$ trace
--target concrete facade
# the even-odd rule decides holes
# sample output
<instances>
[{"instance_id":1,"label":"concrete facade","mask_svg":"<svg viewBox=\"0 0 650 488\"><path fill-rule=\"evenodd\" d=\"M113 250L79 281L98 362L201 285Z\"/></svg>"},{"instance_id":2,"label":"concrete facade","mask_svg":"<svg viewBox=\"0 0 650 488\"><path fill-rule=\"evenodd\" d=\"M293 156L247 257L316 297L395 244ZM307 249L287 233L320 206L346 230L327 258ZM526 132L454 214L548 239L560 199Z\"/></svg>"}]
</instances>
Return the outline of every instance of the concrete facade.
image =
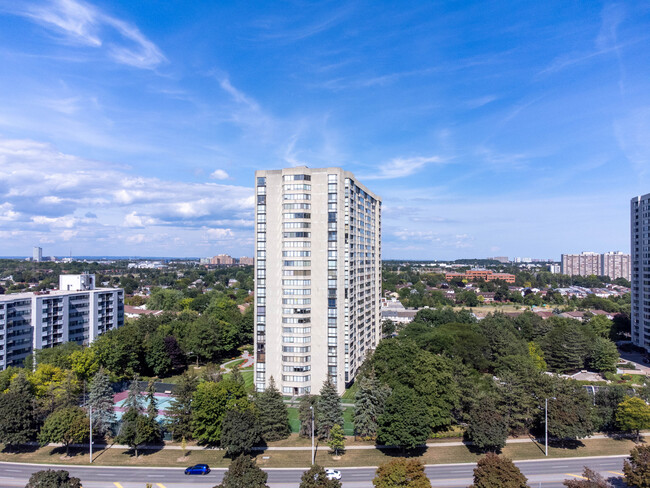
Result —
<instances>
[{"instance_id":1,"label":"concrete facade","mask_svg":"<svg viewBox=\"0 0 650 488\"><path fill-rule=\"evenodd\" d=\"M256 322L255 349L256 353L255 380L257 390L264 390L272 376L284 395L301 395L318 392L328 377L341 393L354 378L367 353L374 349L380 338L381 246L381 200L358 181L352 173L334 167L315 169L297 167L288 169L256 172L256 197L255 312Z\"/></svg>"},{"instance_id":2,"label":"concrete facade","mask_svg":"<svg viewBox=\"0 0 650 488\"><path fill-rule=\"evenodd\" d=\"M602 269L602 254L591 252L584 252L580 254L561 254L561 270L563 274L571 276L578 275L580 276L601 275Z\"/></svg>"},{"instance_id":3,"label":"concrete facade","mask_svg":"<svg viewBox=\"0 0 650 488\"><path fill-rule=\"evenodd\" d=\"M633 343L650 351L650 193L642 196L636 197L631 200L631 268L632 273L631 314L631 334Z\"/></svg>"},{"instance_id":4,"label":"concrete facade","mask_svg":"<svg viewBox=\"0 0 650 488\"><path fill-rule=\"evenodd\" d=\"M631 280L631 267L630 265L631 259L630 255L622 252L609 252L602 255L602 276L608 276L613 280L619 278L623 278L629 281Z\"/></svg>"},{"instance_id":5,"label":"concrete facade","mask_svg":"<svg viewBox=\"0 0 650 488\"><path fill-rule=\"evenodd\" d=\"M124 293L122 289L94 289L94 275L62 275L59 283L67 283L65 290L52 291L41 293L23 293L0 295L0 371L9 366L20 365L26 357L35 350L54 346L71 341L81 344L89 344L100 335L108 330L122 326L124 322ZM92 288L68 288L69 282L93 283Z\"/></svg>"}]
</instances>

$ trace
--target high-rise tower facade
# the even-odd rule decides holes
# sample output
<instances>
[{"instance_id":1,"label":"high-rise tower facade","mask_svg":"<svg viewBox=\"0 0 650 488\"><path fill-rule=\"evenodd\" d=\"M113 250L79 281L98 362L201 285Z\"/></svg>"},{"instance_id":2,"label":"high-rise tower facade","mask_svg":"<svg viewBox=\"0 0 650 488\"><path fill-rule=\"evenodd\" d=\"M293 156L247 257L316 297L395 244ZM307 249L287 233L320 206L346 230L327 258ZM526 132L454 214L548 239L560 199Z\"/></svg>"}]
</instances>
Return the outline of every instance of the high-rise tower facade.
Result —
<instances>
[{"instance_id":1,"label":"high-rise tower facade","mask_svg":"<svg viewBox=\"0 0 650 488\"><path fill-rule=\"evenodd\" d=\"M650 193L642 196L636 197L631 200L631 264L632 283L631 306L631 334L633 343L650 351L650 214Z\"/></svg>"},{"instance_id":2,"label":"high-rise tower facade","mask_svg":"<svg viewBox=\"0 0 650 488\"><path fill-rule=\"evenodd\" d=\"M315 169L296 167L287 169L256 172L255 263L255 383L258 390L264 390L272 376L283 395L300 395L318 392L323 382L329 378L341 393L353 378L368 352L374 349L380 338L381 248L381 200L356 179L352 173L334 167Z\"/></svg>"}]
</instances>

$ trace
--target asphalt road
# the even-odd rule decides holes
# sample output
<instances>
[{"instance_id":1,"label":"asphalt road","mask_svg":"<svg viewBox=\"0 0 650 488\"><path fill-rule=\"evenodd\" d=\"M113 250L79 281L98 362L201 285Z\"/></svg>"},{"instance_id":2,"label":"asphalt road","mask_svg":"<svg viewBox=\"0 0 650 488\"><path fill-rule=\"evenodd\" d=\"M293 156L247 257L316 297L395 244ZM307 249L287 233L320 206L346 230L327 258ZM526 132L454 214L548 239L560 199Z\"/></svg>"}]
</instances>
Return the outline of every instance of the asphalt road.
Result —
<instances>
[{"instance_id":1,"label":"asphalt road","mask_svg":"<svg viewBox=\"0 0 650 488\"><path fill-rule=\"evenodd\" d=\"M50 466L54 469L67 469L72 475L81 478L84 488L144 488L147 483L151 483L154 488L178 488L188 486L195 488L211 488L221 482L225 469L215 469L207 476L185 476L182 468L101 467L76 467ZM621 481L624 455L603 457L521 461L516 463L528 478L531 488L563 488L562 480L580 477L585 465L613 480L618 488L624 486ZM473 464L427 465L426 472L434 487L467 487L472 483ZM6 488L24 487L32 472L44 469L43 465L31 465L19 463L0 463L0 487ZM372 479L376 473L374 468L341 468L343 488L372 488ZM305 469L268 469L268 485L272 488L298 488L300 477Z\"/></svg>"}]
</instances>

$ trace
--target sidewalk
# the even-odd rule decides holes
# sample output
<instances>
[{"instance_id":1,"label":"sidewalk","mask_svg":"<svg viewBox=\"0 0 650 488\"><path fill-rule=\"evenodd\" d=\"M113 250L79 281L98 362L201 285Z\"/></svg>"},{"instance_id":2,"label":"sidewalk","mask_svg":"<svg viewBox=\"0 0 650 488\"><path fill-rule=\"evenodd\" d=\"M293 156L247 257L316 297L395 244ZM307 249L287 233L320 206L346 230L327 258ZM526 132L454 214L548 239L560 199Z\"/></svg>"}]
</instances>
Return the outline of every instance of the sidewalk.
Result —
<instances>
[{"instance_id":1,"label":"sidewalk","mask_svg":"<svg viewBox=\"0 0 650 488\"><path fill-rule=\"evenodd\" d=\"M279 447L270 446L268 447L253 447L252 451L311 451L311 446ZM471 442L455 441L427 443L426 447L431 448L464 446L473 444ZM394 446L366 445L358 445L354 446L347 446L344 450L364 450L387 449L394 449ZM148 446L139 446L137 450L184 450L180 445ZM507 439L506 444L538 443L540 445L544 443L543 439L527 438ZM109 444L111 445L93 443L93 448L106 449L120 449L129 450L129 446L118 444ZM222 449L217 447L197 446L188 446L184 449L188 451L220 450ZM610 437L603 434L596 434L586 439L605 439ZM71 444L71 447L84 448L89 446L87 444ZM63 444L57 443L51 443L47 446L54 447L63 447ZM37 443L28 443L28 445L40 445Z\"/></svg>"}]
</instances>

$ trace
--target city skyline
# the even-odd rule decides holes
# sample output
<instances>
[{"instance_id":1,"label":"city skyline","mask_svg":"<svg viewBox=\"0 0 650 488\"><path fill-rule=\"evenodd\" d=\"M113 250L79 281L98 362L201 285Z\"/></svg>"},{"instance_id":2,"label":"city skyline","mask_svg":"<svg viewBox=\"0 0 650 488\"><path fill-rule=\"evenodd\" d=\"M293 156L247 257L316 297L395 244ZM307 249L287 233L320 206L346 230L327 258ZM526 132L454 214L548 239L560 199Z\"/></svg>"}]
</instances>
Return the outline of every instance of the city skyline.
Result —
<instances>
[{"instance_id":1,"label":"city skyline","mask_svg":"<svg viewBox=\"0 0 650 488\"><path fill-rule=\"evenodd\" d=\"M388 259L449 259L504 255L560 258L561 253L629 251L628 199L648 193L650 146L644 138L650 128L649 8L641 2L525 5L466 2L461 5L381 4L260 5L199 3L160 6L151 2L53 0L16 3L0 0L0 59L6 68L0 75L0 233L3 255L28 255L33 247L43 247L45 255L209 256L215 253L253 255L253 176L255 169L339 166L368 182L383 200L383 258Z\"/></svg>"}]
</instances>

